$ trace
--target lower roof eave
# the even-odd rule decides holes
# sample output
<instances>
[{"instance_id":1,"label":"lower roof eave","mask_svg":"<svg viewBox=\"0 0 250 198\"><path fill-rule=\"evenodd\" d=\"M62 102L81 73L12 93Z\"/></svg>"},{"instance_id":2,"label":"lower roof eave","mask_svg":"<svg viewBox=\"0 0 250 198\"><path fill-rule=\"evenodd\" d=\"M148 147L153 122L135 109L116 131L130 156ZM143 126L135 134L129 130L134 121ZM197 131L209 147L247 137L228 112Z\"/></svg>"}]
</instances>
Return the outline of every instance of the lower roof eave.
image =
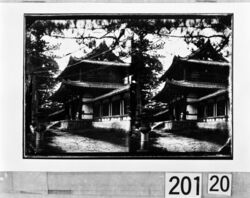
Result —
<instances>
[{"instance_id":1,"label":"lower roof eave","mask_svg":"<svg viewBox=\"0 0 250 198\"><path fill-rule=\"evenodd\" d=\"M96 101L111 97L115 95L116 95L129 91L130 87L130 85L127 85L121 88L117 89L116 89L106 94L100 96L93 99L93 102L97 102Z\"/></svg>"},{"instance_id":2,"label":"lower roof eave","mask_svg":"<svg viewBox=\"0 0 250 198\"><path fill-rule=\"evenodd\" d=\"M153 100L162 101L160 102L165 102L171 94L171 93L176 92L179 88L179 92L180 91L186 90L185 91L192 89L193 90L215 90L227 89L227 85L223 84L206 82L196 82L188 81L180 80L182 81L172 80L166 80L165 86L163 88L157 95L153 97Z\"/></svg>"},{"instance_id":3,"label":"lower roof eave","mask_svg":"<svg viewBox=\"0 0 250 198\"><path fill-rule=\"evenodd\" d=\"M199 102L214 98L220 96L224 94L228 94L228 90L226 89L222 89L217 91L202 97L197 100L197 102Z\"/></svg>"}]
</instances>

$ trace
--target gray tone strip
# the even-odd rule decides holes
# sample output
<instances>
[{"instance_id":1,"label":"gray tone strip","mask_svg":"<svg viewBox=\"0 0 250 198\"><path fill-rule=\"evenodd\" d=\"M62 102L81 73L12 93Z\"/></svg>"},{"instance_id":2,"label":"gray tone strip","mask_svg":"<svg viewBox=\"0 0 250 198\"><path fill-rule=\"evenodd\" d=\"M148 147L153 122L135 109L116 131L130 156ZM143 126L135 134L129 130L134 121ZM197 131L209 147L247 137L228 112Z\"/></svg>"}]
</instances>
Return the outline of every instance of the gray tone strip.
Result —
<instances>
[{"instance_id":1,"label":"gray tone strip","mask_svg":"<svg viewBox=\"0 0 250 198\"><path fill-rule=\"evenodd\" d=\"M194 2L201 3L207 2L212 3L239 3L250 2L250 0L0 0L0 2L11 3L196 3Z\"/></svg>"}]
</instances>

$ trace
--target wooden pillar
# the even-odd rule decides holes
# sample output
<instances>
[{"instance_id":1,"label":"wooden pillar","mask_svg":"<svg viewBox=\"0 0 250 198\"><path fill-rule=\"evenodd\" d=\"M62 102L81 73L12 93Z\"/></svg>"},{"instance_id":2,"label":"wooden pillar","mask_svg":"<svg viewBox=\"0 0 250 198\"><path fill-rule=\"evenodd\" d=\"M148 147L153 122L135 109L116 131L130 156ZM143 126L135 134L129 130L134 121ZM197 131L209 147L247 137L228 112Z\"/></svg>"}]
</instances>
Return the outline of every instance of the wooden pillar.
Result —
<instances>
[{"instance_id":1,"label":"wooden pillar","mask_svg":"<svg viewBox=\"0 0 250 198\"><path fill-rule=\"evenodd\" d=\"M32 112L31 115L31 120L33 124L33 125L37 125L38 123L37 117L38 109L38 104L37 89L36 91L37 87L37 80L35 74L33 74L32 77L32 96L31 111Z\"/></svg>"},{"instance_id":2,"label":"wooden pillar","mask_svg":"<svg viewBox=\"0 0 250 198\"><path fill-rule=\"evenodd\" d=\"M187 97L188 96L184 95L183 102L183 120L186 120L187 104Z\"/></svg>"},{"instance_id":3,"label":"wooden pillar","mask_svg":"<svg viewBox=\"0 0 250 198\"><path fill-rule=\"evenodd\" d=\"M111 117L112 115L112 98L110 98L108 102L109 108L109 115L107 116Z\"/></svg>"},{"instance_id":4,"label":"wooden pillar","mask_svg":"<svg viewBox=\"0 0 250 198\"><path fill-rule=\"evenodd\" d=\"M183 71L183 80L186 80L186 68L184 68Z\"/></svg>"},{"instance_id":5,"label":"wooden pillar","mask_svg":"<svg viewBox=\"0 0 250 198\"><path fill-rule=\"evenodd\" d=\"M176 108L173 104L173 119L176 120Z\"/></svg>"},{"instance_id":6,"label":"wooden pillar","mask_svg":"<svg viewBox=\"0 0 250 198\"><path fill-rule=\"evenodd\" d=\"M125 108L124 105L124 100L123 97L120 101L120 115L124 115L125 110L123 109Z\"/></svg>"},{"instance_id":7,"label":"wooden pillar","mask_svg":"<svg viewBox=\"0 0 250 198\"><path fill-rule=\"evenodd\" d=\"M82 102L82 98L83 97L79 96L78 103L78 119L82 119L82 104L83 106Z\"/></svg>"},{"instance_id":8,"label":"wooden pillar","mask_svg":"<svg viewBox=\"0 0 250 198\"><path fill-rule=\"evenodd\" d=\"M71 105L69 104L68 110L69 120L73 119L72 118L72 117L71 114L72 116L71 111Z\"/></svg>"},{"instance_id":9,"label":"wooden pillar","mask_svg":"<svg viewBox=\"0 0 250 198\"><path fill-rule=\"evenodd\" d=\"M214 99L213 104L213 112L214 120L216 120L216 118L215 118L217 115L217 103Z\"/></svg>"},{"instance_id":10,"label":"wooden pillar","mask_svg":"<svg viewBox=\"0 0 250 198\"><path fill-rule=\"evenodd\" d=\"M227 98L225 102L225 116L228 118L230 115L230 99Z\"/></svg>"},{"instance_id":11,"label":"wooden pillar","mask_svg":"<svg viewBox=\"0 0 250 198\"><path fill-rule=\"evenodd\" d=\"M79 77L79 81L83 80L82 79L82 68L80 66Z\"/></svg>"},{"instance_id":12,"label":"wooden pillar","mask_svg":"<svg viewBox=\"0 0 250 198\"><path fill-rule=\"evenodd\" d=\"M102 112L102 108L103 104L104 103L100 102L99 109L99 117L101 118L103 114Z\"/></svg>"},{"instance_id":13,"label":"wooden pillar","mask_svg":"<svg viewBox=\"0 0 250 198\"><path fill-rule=\"evenodd\" d=\"M72 101L70 99L68 104L69 108L69 120L72 120Z\"/></svg>"},{"instance_id":14,"label":"wooden pillar","mask_svg":"<svg viewBox=\"0 0 250 198\"><path fill-rule=\"evenodd\" d=\"M124 115L124 95L121 95L120 98L120 116Z\"/></svg>"}]
</instances>

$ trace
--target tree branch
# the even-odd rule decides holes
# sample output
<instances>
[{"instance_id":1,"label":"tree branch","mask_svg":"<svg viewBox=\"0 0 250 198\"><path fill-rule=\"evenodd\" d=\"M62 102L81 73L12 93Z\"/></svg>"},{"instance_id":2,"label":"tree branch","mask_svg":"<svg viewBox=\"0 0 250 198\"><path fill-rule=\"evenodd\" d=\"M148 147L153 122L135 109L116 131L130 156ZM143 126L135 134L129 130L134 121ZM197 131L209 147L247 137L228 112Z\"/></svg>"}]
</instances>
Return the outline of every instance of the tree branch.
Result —
<instances>
[{"instance_id":1,"label":"tree branch","mask_svg":"<svg viewBox=\"0 0 250 198\"><path fill-rule=\"evenodd\" d=\"M225 35L217 34L209 36L203 35L176 35L157 33L159 32L155 33L155 34L159 36L163 36L175 38L208 38L208 39L210 38L214 38L219 37L224 39L228 38ZM113 36L107 36L107 34L104 35L100 37L90 36L83 36L77 37L71 36L73 37L58 35L52 35L50 36L56 38L71 39L99 39L110 38L116 40L117 40L117 37Z\"/></svg>"},{"instance_id":2,"label":"tree branch","mask_svg":"<svg viewBox=\"0 0 250 198\"><path fill-rule=\"evenodd\" d=\"M103 36L99 37L91 36L83 36L77 37L71 36L73 37L58 35L52 35L50 36L56 38L71 39L84 39L82 40L87 39L98 39L111 38L115 40L116 40L118 39L114 36Z\"/></svg>"},{"instance_id":3,"label":"tree branch","mask_svg":"<svg viewBox=\"0 0 250 198\"><path fill-rule=\"evenodd\" d=\"M224 35L219 34L215 34L210 36L202 35L179 35L163 34L158 34L159 36L163 36L175 38L208 38L206 39L219 37L221 38L226 39L228 38Z\"/></svg>"}]
</instances>

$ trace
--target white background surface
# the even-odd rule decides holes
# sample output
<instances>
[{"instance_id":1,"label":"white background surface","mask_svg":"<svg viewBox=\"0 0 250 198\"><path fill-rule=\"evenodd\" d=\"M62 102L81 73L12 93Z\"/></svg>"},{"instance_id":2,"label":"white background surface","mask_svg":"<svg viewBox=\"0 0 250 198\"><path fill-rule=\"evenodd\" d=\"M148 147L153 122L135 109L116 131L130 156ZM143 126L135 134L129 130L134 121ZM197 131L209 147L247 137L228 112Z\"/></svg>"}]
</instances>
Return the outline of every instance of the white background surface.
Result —
<instances>
[{"instance_id":1,"label":"white background surface","mask_svg":"<svg viewBox=\"0 0 250 198\"><path fill-rule=\"evenodd\" d=\"M250 96L249 92L250 78L250 29L249 25L250 13L250 3L204 4L127 4L75 4L28 4L30 3L16 4L9 3L7 4L0 4L0 171L18 171L22 170L33 171L169 171L180 171L184 172L193 171L250 171L250 137L249 124ZM22 159L22 139L22 123L23 117L22 112L23 108L22 104L23 100L23 38L24 13L112 13L178 13L182 14L189 13L234 13L234 53L233 68L234 72L233 91L234 91L233 104L234 127L233 134L234 147L233 160L60 160Z\"/></svg>"}]
</instances>

